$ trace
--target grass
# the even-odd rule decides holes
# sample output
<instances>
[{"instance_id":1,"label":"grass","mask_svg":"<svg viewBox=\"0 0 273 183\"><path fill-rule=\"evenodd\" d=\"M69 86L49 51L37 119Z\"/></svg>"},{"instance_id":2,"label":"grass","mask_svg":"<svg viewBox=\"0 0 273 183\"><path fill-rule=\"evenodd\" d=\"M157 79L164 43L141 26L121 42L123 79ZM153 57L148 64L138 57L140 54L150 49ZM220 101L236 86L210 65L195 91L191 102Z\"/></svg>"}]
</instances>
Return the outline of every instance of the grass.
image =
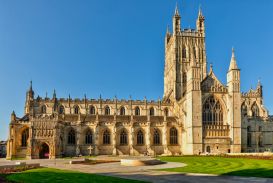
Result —
<instances>
[{"instance_id":1,"label":"grass","mask_svg":"<svg viewBox=\"0 0 273 183\"><path fill-rule=\"evenodd\" d=\"M82 172L73 171L61 170L49 168L38 168L40 169L35 169L26 171L19 173L10 174L4 177L7 181L11 181L17 183L70 183L87 183L85 182L92 183L110 182L115 183L127 183L131 182L135 183L139 183L140 181L124 179L106 176L94 174L80 173Z\"/></svg>"},{"instance_id":2,"label":"grass","mask_svg":"<svg viewBox=\"0 0 273 183\"><path fill-rule=\"evenodd\" d=\"M256 159L238 158L234 158L214 157L210 156L206 157L192 156L184 156L182 157L160 157L161 161L175 162L179 162L187 164L187 166L178 168L164 169L164 171L178 172L189 173L200 173L209 174L226 175L239 176L254 177L258 177L273 178L273 160L260 160Z\"/></svg>"},{"instance_id":3,"label":"grass","mask_svg":"<svg viewBox=\"0 0 273 183\"><path fill-rule=\"evenodd\" d=\"M9 159L13 161L20 160L26 160L26 158L22 158L21 156L21 158L17 157L16 159L15 157L13 158Z\"/></svg>"}]
</instances>

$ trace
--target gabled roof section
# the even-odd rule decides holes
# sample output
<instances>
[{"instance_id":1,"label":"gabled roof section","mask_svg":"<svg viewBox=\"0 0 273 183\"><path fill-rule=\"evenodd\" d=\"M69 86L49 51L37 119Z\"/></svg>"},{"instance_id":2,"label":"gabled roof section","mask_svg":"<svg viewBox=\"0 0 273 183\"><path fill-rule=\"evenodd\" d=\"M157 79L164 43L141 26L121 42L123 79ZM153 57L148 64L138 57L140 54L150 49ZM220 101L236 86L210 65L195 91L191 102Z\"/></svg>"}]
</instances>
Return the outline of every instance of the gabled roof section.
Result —
<instances>
[{"instance_id":1,"label":"gabled roof section","mask_svg":"<svg viewBox=\"0 0 273 183\"><path fill-rule=\"evenodd\" d=\"M24 115L24 116L20 118L21 117L16 117L16 121L19 121L24 122L29 121L29 114L28 114Z\"/></svg>"},{"instance_id":2,"label":"gabled roof section","mask_svg":"<svg viewBox=\"0 0 273 183\"><path fill-rule=\"evenodd\" d=\"M227 92L227 87L221 83L215 75L213 71L212 67L211 65L210 71L206 78L202 81L201 86L201 90L205 92L220 92L222 93Z\"/></svg>"}]
</instances>

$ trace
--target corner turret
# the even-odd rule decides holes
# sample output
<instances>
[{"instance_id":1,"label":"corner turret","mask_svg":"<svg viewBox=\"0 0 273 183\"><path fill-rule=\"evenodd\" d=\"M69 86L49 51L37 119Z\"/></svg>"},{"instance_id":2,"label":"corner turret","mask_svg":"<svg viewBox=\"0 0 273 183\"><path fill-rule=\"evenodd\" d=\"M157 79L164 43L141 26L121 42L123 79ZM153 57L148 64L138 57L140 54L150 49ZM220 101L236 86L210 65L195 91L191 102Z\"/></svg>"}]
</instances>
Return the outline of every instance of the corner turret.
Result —
<instances>
[{"instance_id":1,"label":"corner turret","mask_svg":"<svg viewBox=\"0 0 273 183\"><path fill-rule=\"evenodd\" d=\"M202 13L201 6L199 8L198 17L196 21L196 28L199 33L204 37L205 37L205 18Z\"/></svg>"},{"instance_id":2,"label":"corner turret","mask_svg":"<svg viewBox=\"0 0 273 183\"><path fill-rule=\"evenodd\" d=\"M176 35L180 33L181 31L181 18L178 10L178 6L176 3L175 13L173 17L173 35Z\"/></svg>"}]
</instances>

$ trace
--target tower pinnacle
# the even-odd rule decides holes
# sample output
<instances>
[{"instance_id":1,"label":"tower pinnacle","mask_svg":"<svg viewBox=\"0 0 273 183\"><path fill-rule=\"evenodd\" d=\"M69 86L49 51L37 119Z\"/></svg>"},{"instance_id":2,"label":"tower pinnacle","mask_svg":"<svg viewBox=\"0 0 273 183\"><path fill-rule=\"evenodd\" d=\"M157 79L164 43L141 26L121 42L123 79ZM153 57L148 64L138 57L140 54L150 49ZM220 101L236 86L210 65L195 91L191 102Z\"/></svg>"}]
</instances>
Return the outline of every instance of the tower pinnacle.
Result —
<instances>
[{"instance_id":1,"label":"tower pinnacle","mask_svg":"<svg viewBox=\"0 0 273 183\"><path fill-rule=\"evenodd\" d=\"M229 72L231 70L239 69L238 68L235 56L235 51L233 47L232 48L232 55L229 68Z\"/></svg>"},{"instance_id":2,"label":"tower pinnacle","mask_svg":"<svg viewBox=\"0 0 273 183\"><path fill-rule=\"evenodd\" d=\"M200 3L199 8L198 17L202 17L203 16L202 13L201 5Z\"/></svg>"},{"instance_id":3,"label":"tower pinnacle","mask_svg":"<svg viewBox=\"0 0 273 183\"><path fill-rule=\"evenodd\" d=\"M178 3L176 3L175 12L175 16L180 16L179 13L178 7Z\"/></svg>"}]
</instances>

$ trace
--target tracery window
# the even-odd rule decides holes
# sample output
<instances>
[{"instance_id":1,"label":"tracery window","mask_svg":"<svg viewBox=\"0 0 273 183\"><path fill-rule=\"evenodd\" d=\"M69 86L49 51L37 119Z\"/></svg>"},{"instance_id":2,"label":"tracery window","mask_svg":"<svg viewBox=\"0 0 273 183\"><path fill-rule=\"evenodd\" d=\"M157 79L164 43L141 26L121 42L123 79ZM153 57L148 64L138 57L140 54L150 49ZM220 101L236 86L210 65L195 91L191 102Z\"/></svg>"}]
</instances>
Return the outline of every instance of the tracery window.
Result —
<instances>
[{"instance_id":1,"label":"tracery window","mask_svg":"<svg viewBox=\"0 0 273 183\"><path fill-rule=\"evenodd\" d=\"M92 144L93 142L93 134L91 130L89 129L88 129L85 136L85 143L88 144Z\"/></svg>"},{"instance_id":2,"label":"tracery window","mask_svg":"<svg viewBox=\"0 0 273 183\"><path fill-rule=\"evenodd\" d=\"M218 123L222 124L223 122L223 113L222 106L221 106L219 101L217 100L212 96L205 101L205 102L203 106L203 122L206 123Z\"/></svg>"},{"instance_id":3,"label":"tracery window","mask_svg":"<svg viewBox=\"0 0 273 183\"><path fill-rule=\"evenodd\" d=\"M177 129L174 127L173 126L170 130L170 144L173 145L177 145L178 143L178 136Z\"/></svg>"},{"instance_id":4,"label":"tracery window","mask_svg":"<svg viewBox=\"0 0 273 183\"><path fill-rule=\"evenodd\" d=\"M143 145L144 143L144 136L142 131L140 129L137 134L137 145Z\"/></svg>"},{"instance_id":5,"label":"tracery window","mask_svg":"<svg viewBox=\"0 0 273 183\"><path fill-rule=\"evenodd\" d=\"M62 104L59 108L59 114L64 114L65 112L64 106Z\"/></svg>"},{"instance_id":6,"label":"tracery window","mask_svg":"<svg viewBox=\"0 0 273 183\"><path fill-rule=\"evenodd\" d=\"M46 105L43 105L41 108L41 112L42 114L46 114L47 109Z\"/></svg>"},{"instance_id":7,"label":"tracery window","mask_svg":"<svg viewBox=\"0 0 273 183\"><path fill-rule=\"evenodd\" d=\"M110 134L108 130L105 130L103 134L103 144L105 145L109 145L110 143Z\"/></svg>"},{"instance_id":8,"label":"tracery window","mask_svg":"<svg viewBox=\"0 0 273 183\"><path fill-rule=\"evenodd\" d=\"M26 129L22 132L21 141L21 146L23 147L27 147L27 143L29 136L29 131L30 130Z\"/></svg>"},{"instance_id":9,"label":"tracery window","mask_svg":"<svg viewBox=\"0 0 273 183\"><path fill-rule=\"evenodd\" d=\"M154 108L152 106L149 110L149 114L150 116L154 116L155 114Z\"/></svg>"},{"instance_id":10,"label":"tracery window","mask_svg":"<svg viewBox=\"0 0 273 183\"><path fill-rule=\"evenodd\" d=\"M94 106L90 106L89 112L91 115L95 115L95 111L96 111Z\"/></svg>"},{"instance_id":11,"label":"tracery window","mask_svg":"<svg viewBox=\"0 0 273 183\"><path fill-rule=\"evenodd\" d=\"M257 104L258 103L253 104L251 111L252 109L252 116L254 117L258 117L259 115L259 108Z\"/></svg>"},{"instance_id":12,"label":"tracery window","mask_svg":"<svg viewBox=\"0 0 273 183\"><path fill-rule=\"evenodd\" d=\"M110 110L109 106L106 106L105 109L105 115L110 115Z\"/></svg>"},{"instance_id":13,"label":"tracery window","mask_svg":"<svg viewBox=\"0 0 273 183\"><path fill-rule=\"evenodd\" d=\"M157 128L156 130L155 128L154 133L153 139L154 141L154 145L160 145L160 133Z\"/></svg>"},{"instance_id":14,"label":"tracery window","mask_svg":"<svg viewBox=\"0 0 273 183\"><path fill-rule=\"evenodd\" d=\"M128 140L127 139L127 134L125 130L122 130L120 134L120 145L127 145Z\"/></svg>"},{"instance_id":15,"label":"tracery window","mask_svg":"<svg viewBox=\"0 0 273 183\"><path fill-rule=\"evenodd\" d=\"M138 116L140 115L140 108L137 106L135 109L135 115Z\"/></svg>"},{"instance_id":16,"label":"tracery window","mask_svg":"<svg viewBox=\"0 0 273 183\"><path fill-rule=\"evenodd\" d=\"M75 130L71 129L68 134L68 144L73 145L76 143L76 137Z\"/></svg>"},{"instance_id":17,"label":"tracery window","mask_svg":"<svg viewBox=\"0 0 273 183\"><path fill-rule=\"evenodd\" d=\"M75 106L74 109L74 114L79 114L80 113L80 109L79 106Z\"/></svg>"},{"instance_id":18,"label":"tracery window","mask_svg":"<svg viewBox=\"0 0 273 183\"><path fill-rule=\"evenodd\" d=\"M122 107L120 109L120 115L125 115L125 109L126 108Z\"/></svg>"}]
</instances>

